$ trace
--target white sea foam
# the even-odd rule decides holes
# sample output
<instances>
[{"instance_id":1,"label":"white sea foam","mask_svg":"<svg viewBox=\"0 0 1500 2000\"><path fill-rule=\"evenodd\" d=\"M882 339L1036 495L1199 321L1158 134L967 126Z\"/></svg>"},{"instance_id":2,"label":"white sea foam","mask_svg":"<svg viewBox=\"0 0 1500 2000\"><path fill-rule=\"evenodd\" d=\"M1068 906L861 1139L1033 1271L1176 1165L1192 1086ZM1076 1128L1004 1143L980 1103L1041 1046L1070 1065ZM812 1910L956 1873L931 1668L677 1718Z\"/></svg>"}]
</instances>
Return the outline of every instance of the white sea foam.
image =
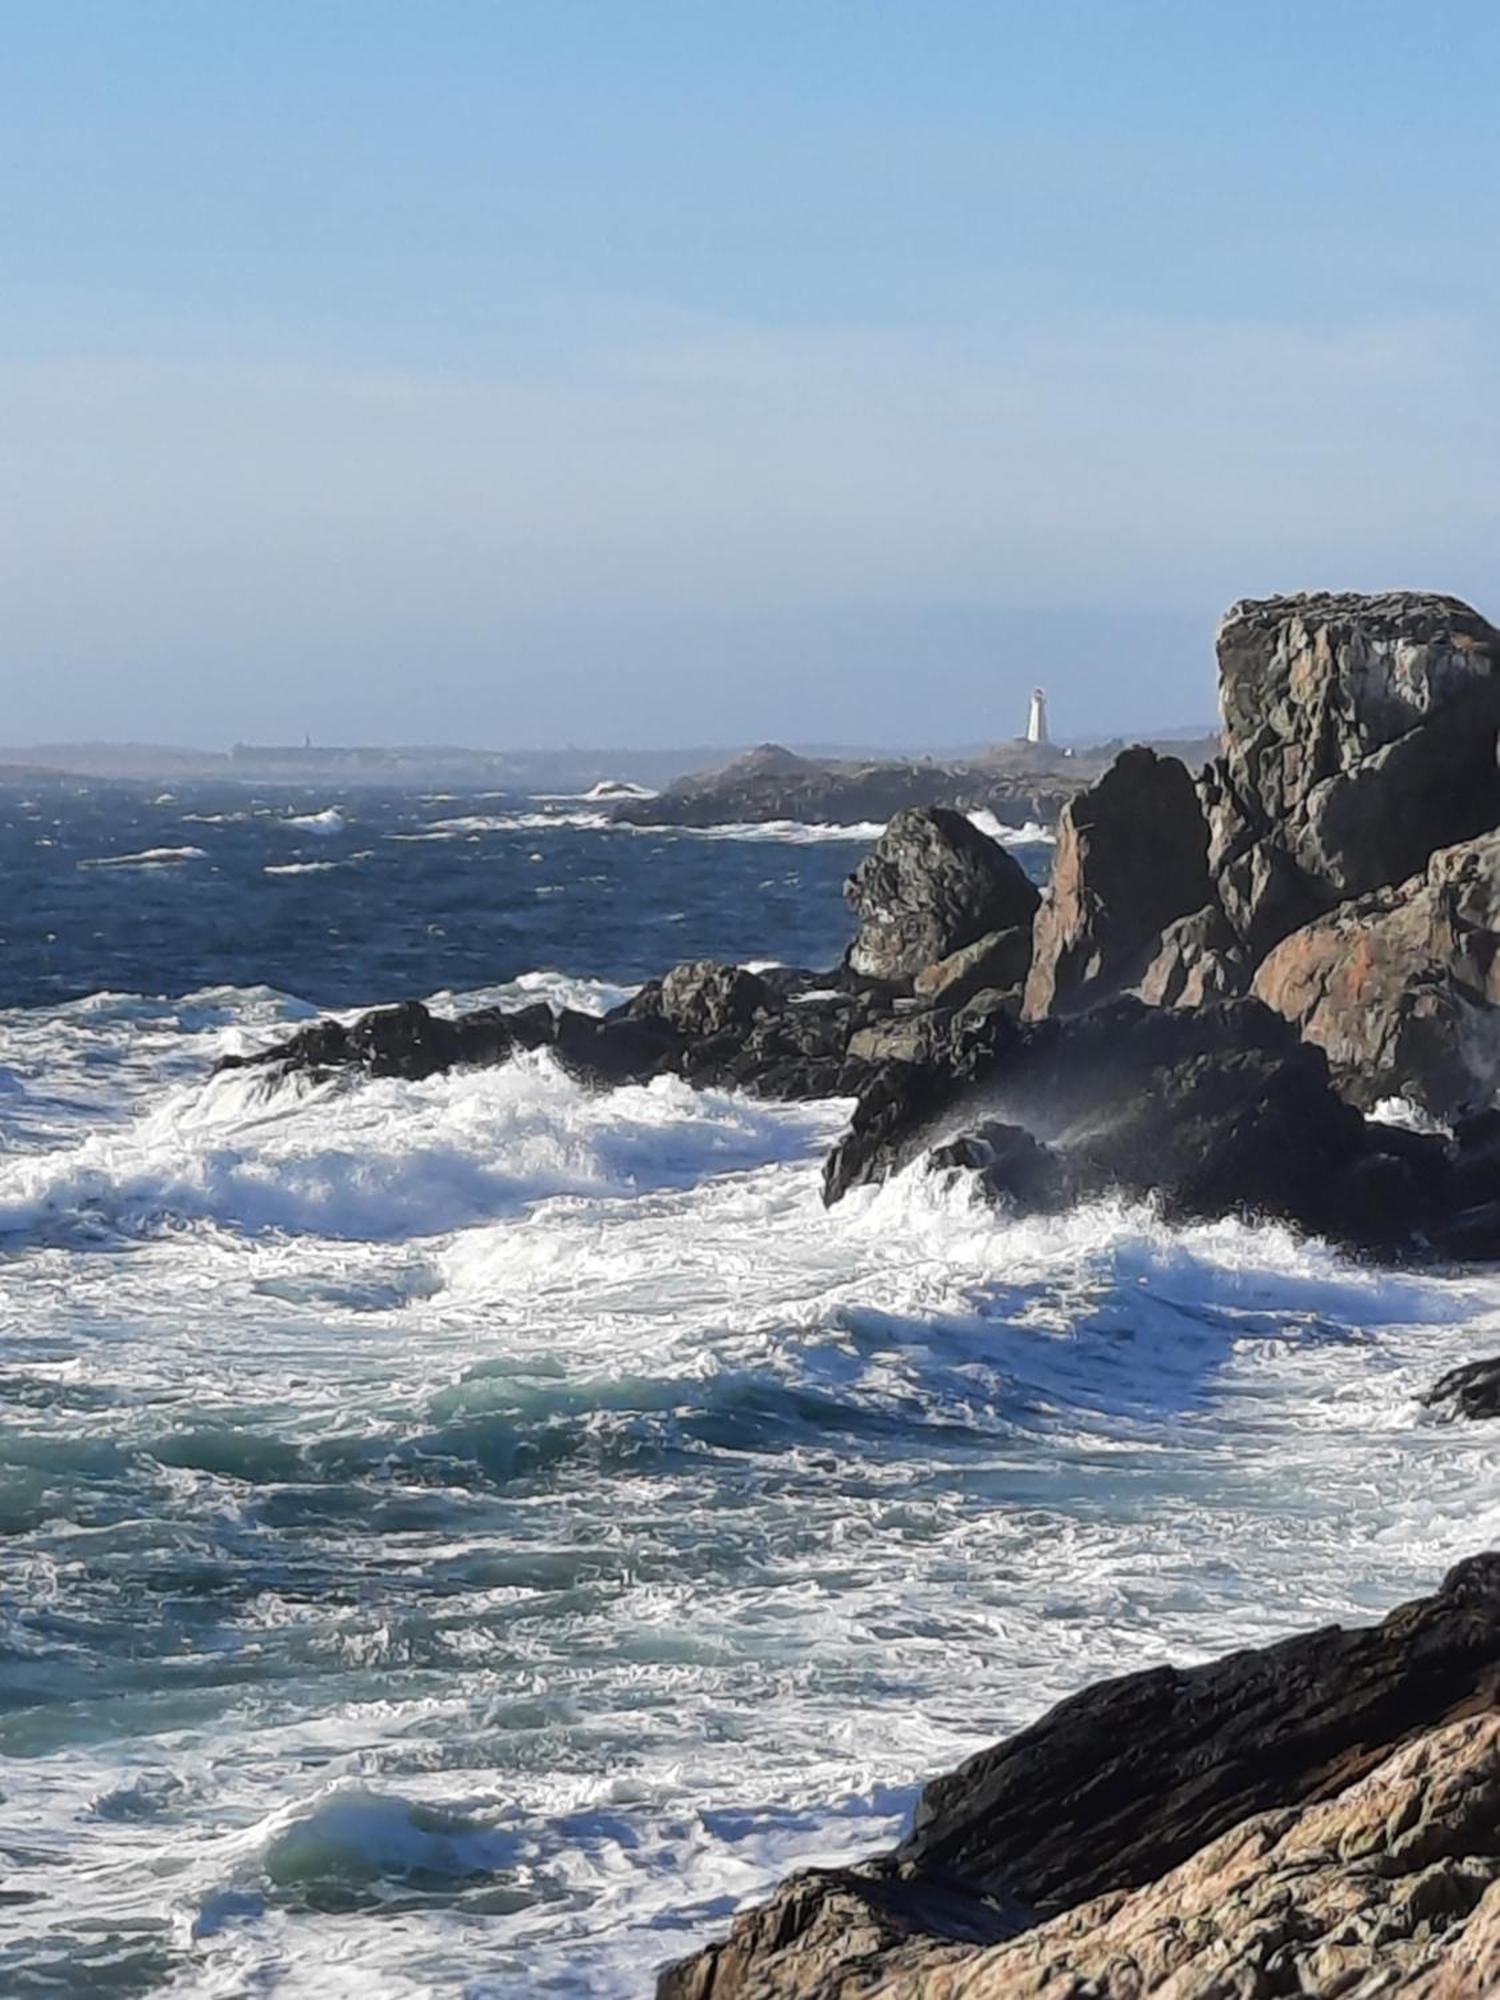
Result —
<instances>
[{"instance_id":1,"label":"white sea foam","mask_svg":"<svg viewBox=\"0 0 1500 2000\"><path fill-rule=\"evenodd\" d=\"M1055 845L1056 832L1035 821L1028 821L1018 827L1002 823L990 810L981 809L968 815L972 823L991 838L1006 846L1039 845Z\"/></svg>"},{"instance_id":2,"label":"white sea foam","mask_svg":"<svg viewBox=\"0 0 1500 2000\"><path fill-rule=\"evenodd\" d=\"M316 812L285 817L279 823L288 829L324 836L333 836L345 832L347 823L345 816L339 808L331 806Z\"/></svg>"},{"instance_id":3,"label":"white sea foam","mask_svg":"<svg viewBox=\"0 0 1500 2000\"><path fill-rule=\"evenodd\" d=\"M341 865L331 861L314 861L264 865L262 871L265 875L275 877L286 877L322 873L330 871Z\"/></svg>"},{"instance_id":4,"label":"white sea foam","mask_svg":"<svg viewBox=\"0 0 1500 2000\"><path fill-rule=\"evenodd\" d=\"M615 832L625 836L669 836L707 841L812 845L830 842L873 843L884 832L884 821L808 822L787 819L749 822L727 822L701 827L619 820L604 812L584 810L471 814L433 820L418 831L389 834L386 838L401 841L456 840L494 833L566 829ZM1019 827L1003 826L991 812L981 810L969 816L978 828L1006 846L1051 844L1056 835L1033 821Z\"/></svg>"}]
</instances>

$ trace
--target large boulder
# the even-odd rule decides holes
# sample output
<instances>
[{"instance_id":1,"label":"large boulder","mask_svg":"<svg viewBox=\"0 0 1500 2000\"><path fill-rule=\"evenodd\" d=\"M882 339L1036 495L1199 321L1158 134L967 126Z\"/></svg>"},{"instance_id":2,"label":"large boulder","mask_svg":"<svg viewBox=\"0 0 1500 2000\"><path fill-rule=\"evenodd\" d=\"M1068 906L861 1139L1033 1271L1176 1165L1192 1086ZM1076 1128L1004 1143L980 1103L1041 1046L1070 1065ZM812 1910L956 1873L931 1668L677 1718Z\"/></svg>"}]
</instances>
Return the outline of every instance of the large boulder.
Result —
<instances>
[{"instance_id":1,"label":"large boulder","mask_svg":"<svg viewBox=\"0 0 1500 2000\"><path fill-rule=\"evenodd\" d=\"M1494 1104L1500 1077L1500 832L1435 853L1423 872L1404 884L1346 903L1288 936L1265 958L1255 975L1254 992L1326 1053L1336 1081L1349 1100L1370 1107L1383 1098L1404 1097L1443 1120L1470 1114Z\"/></svg>"},{"instance_id":2,"label":"large boulder","mask_svg":"<svg viewBox=\"0 0 1500 2000\"><path fill-rule=\"evenodd\" d=\"M1208 905L1212 894L1207 865L1208 830L1193 780L1180 762L1139 745L1124 751L1099 781L1069 802L1061 817L1049 897L1036 915L1033 957L1022 1009L1028 1019L1077 1010L1119 990L1140 973L1149 947L1170 924Z\"/></svg>"},{"instance_id":3,"label":"large boulder","mask_svg":"<svg viewBox=\"0 0 1500 2000\"><path fill-rule=\"evenodd\" d=\"M1030 925L1040 893L1014 858L961 813L940 807L921 807L898 812L846 885L845 894L857 914L859 928L848 954L848 967L857 977L905 991L924 968L989 934Z\"/></svg>"},{"instance_id":4,"label":"large boulder","mask_svg":"<svg viewBox=\"0 0 1500 2000\"><path fill-rule=\"evenodd\" d=\"M1407 878L1438 848L1471 838L1500 822L1496 740L1500 717L1500 637L1482 616L1454 597L1401 592L1376 595L1321 593L1236 603L1217 634L1224 752L1204 776L1203 794L1211 832L1209 859L1221 905L1254 959L1333 904Z\"/></svg>"},{"instance_id":5,"label":"large boulder","mask_svg":"<svg viewBox=\"0 0 1500 2000\"><path fill-rule=\"evenodd\" d=\"M659 2000L1037 2000L1169 1993L1181 2000L1286 1994L1396 1992L1387 1974L1453 1974L1410 1989L1443 2000L1489 1992L1500 1969L1500 1866L1493 1839L1500 1788L1500 1555L1462 1562L1432 1597L1403 1606L1373 1628L1326 1628L1188 1669L1159 1667L1091 1687L925 1789L911 1833L896 1851L853 1868L803 1874L735 1921L729 1937L661 1975Z\"/></svg>"}]
</instances>

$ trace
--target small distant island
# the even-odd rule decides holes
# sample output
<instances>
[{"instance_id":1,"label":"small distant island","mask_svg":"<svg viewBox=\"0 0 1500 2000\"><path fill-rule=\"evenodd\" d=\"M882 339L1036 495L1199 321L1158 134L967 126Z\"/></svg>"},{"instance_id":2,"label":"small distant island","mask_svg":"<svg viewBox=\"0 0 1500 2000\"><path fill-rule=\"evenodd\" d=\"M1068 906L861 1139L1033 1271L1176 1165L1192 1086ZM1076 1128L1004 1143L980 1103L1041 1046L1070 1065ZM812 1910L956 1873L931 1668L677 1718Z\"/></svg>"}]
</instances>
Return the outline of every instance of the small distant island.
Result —
<instances>
[{"instance_id":1,"label":"small distant island","mask_svg":"<svg viewBox=\"0 0 1500 2000\"><path fill-rule=\"evenodd\" d=\"M1048 738L1044 692L1031 696L1025 734L976 751L927 755L839 748L795 749L768 742L732 756L711 748L489 749L450 745L405 746L237 743L228 753L153 744L60 743L0 749L0 782L71 778L131 782L217 782L388 788L438 786L455 790L491 790L529 797L545 805L582 801L624 824L693 827L783 821L845 825L887 822L896 812L917 805L990 812L1002 826L1053 825L1067 799L1099 778L1125 744L1122 738L1089 745L1058 745ZM1208 728L1137 738L1197 766L1217 752L1218 731Z\"/></svg>"},{"instance_id":2,"label":"small distant island","mask_svg":"<svg viewBox=\"0 0 1500 2000\"><path fill-rule=\"evenodd\" d=\"M620 801L612 816L627 823L694 827L781 821L834 824L885 823L898 811L917 806L944 806L967 812L988 811L1002 826L1053 825L1069 799L1101 776L1125 745L1123 739L1077 748L1050 743L1043 724L1036 730L1038 690L1027 735L959 759L812 757L772 743L762 744L718 768L675 779L649 801ZM1218 731L1205 730L1199 735L1144 740L1195 765L1205 763L1218 751Z\"/></svg>"}]
</instances>

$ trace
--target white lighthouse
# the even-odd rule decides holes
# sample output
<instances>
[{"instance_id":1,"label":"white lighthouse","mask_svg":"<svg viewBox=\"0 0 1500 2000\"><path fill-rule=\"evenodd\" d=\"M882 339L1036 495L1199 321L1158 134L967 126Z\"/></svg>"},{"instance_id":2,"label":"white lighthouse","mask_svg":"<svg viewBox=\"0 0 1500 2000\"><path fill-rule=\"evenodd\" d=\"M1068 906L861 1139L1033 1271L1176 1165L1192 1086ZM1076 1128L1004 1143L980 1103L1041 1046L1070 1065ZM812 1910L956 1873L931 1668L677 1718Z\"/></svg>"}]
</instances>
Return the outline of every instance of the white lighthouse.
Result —
<instances>
[{"instance_id":1,"label":"white lighthouse","mask_svg":"<svg viewBox=\"0 0 1500 2000\"><path fill-rule=\"evenodd\" d=\"M1029 744L1043 746L1049 743L1046 714L1046 691L1037 687L1031 694L1025 739Z\"/></svg>"}]
</instances>

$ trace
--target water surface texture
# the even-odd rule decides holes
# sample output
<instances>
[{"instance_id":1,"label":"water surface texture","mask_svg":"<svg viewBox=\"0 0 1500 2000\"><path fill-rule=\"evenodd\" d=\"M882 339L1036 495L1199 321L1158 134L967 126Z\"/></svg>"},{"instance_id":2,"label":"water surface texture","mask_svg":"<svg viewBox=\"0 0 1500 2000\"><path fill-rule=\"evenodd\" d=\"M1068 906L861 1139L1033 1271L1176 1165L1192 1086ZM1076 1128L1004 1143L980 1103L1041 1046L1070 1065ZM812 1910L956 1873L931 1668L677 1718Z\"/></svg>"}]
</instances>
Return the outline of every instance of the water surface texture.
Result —
<instances>
[{"instance_id":1,"label":"water surface texture","mask_svg":"<svg viewBox=\"0 0 1500 2000\"><path fill-rule=\"evenodd\" d=\"M512 800L93 789L0 793L0 1757L0 1991L8 1995L391 1996L645 1995L656 1966L722 1927L736 1904L797 1864L854 1856L898 1834L920 1781L1093 1677L1379 1612L1500 1535L1500 1449L1487 1429L1440 1424L1415 1399L1440 1368L1500 1346L1500 1285L1482 1274L1381 1274L1271 1227L1164 1228L1146 1208L1102 1205L1048 1221L1006 1222L919 1170L824 1213L817 1170L847 1106L768 1106L671 1082L597 1095L539 1057L428 1081L287 1085L212 1065L323 1008L425 994L439 1006L543 996L603 1008L665 962L698 953L828 964L848 935L838 887L871 831L628 832Z\"/></svg>"}]
</instances>

